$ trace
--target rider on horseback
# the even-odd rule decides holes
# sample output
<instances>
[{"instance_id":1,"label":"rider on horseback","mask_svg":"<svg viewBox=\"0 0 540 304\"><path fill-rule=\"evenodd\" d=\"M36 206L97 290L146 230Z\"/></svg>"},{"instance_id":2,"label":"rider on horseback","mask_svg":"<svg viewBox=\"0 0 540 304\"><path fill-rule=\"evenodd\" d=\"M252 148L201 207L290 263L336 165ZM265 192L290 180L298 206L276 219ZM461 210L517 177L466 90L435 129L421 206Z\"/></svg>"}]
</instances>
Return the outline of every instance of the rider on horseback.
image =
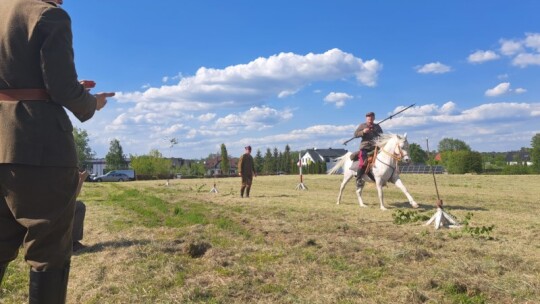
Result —
<instances>
[{"instance_id":1,"label":"rider on horseback","mask_svg":"<svg viewBox=\"0 0 540 304\"><path fill-rule=\"evenodd\" d=\"M368 112L366 115L366 122L359 125L354 134L355 138L361 137L362 139L360 144L359 161L359 165L356 178L357 186L359 187L363 186L364 180L363 182L362 177L366 170L368 163L368 156L375 148L375 139L384 132L378 124L374 123L375 116L374 112ZM373 179L372 173L368 172L368 176Z\"/></svg>"}]
</instances>

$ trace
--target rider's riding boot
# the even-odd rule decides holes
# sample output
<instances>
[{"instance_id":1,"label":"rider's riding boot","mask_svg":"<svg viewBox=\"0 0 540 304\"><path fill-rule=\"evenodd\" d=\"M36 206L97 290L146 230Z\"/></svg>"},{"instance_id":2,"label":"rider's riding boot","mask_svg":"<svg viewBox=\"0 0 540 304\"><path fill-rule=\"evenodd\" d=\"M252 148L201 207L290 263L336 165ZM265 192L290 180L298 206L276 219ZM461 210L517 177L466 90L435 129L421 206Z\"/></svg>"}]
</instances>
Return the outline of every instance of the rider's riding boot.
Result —
<instances>
[{"instance_id":1,"label":"rider's riding boot","mask_svg":"<svg viewBox=\"0 0 540 304\"><path fill-rule=\"evenodd\" d=\"M367 171L367 176L373 181L375 181L375 179L373 174L370 170L368 173Z\"/></svg>"},{"instance_id":2,"label":"rider's riding boot","mask_svg":"<svg viewBox=\"0 0 540 304\"><path fill-rule=\"evenodd\" d=\"M244 191L246 187L244 186L242 186L240 192L242 199L244 195Z\"/></svg>"},{"instance_id":3,"label":"rider's riding boot","mask_svg":"<svg viewBox=\"0 0 540 304\"><path fill-rule=\"evenodd\" d=\"M251 186L247 186L246 189L246 197L249 198L250 192L250 190Z\"/></svg>"},{"instance_id":4,"label":"rider's riding boot","mask_svg":"<svg viewBox=\"0 0 540 304\"><path fill-rule=\"evenodd\" d=\"M366 170L366 167L363 166L359 168L357 172L356 181L357 188L359 188L363 187L365 182L364 181L362 178Z\"/></svg>"},{"instance_id":5,"label":"rider's riding boot","mask_svg":"<svg viewBox=\"0 0 540 304\"><path fill-rule=\"evenodd\" d=\"M65 303L66 299L67 288L69 273L69 265L65 268L60 270L52 270L40 272L30 271L29 301L30 304L48 303L49 304L61 304Z\"/></svg>"},{"instance_id":6,"label":"rider's riding boot","mask_svg":"<svg viewBox=\"0 0 540 304\"><path fill-rule=\"evenodd\" d=\"M7 269L8 264L7 263L5 264L1 264L0 267L0 285L1 287L2 280Z\"/></svg>"}]
</instances>

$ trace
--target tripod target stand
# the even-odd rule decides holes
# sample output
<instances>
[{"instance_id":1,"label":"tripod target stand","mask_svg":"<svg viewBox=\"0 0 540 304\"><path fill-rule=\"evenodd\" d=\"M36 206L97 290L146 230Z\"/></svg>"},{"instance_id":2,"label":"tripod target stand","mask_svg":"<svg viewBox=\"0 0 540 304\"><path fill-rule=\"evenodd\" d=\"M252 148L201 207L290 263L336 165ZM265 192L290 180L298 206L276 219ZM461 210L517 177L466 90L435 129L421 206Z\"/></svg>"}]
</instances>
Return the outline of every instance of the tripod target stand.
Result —
<instances>
[{"instance_id":1,"label":"tripod target stand","mask_svg":"<svg viewBox=\"0 0 540 304\"><path fill-rule=\"evenodd\" d=\"M216 186L216 174L214 174L214 182L213 187L210 191L210 193L217 193L219 192Z\"/></svg>"},{"instance_id":2,"label":"tripod target stand","mask_svg":"<svg viewBox=\"0 0 540 304\"><path fill-rule=\"evenodd\" d=\"M456 228L460 226L454 217L444 211L442 206L443 202L440 197L437 184L433 167L433 165L430 165L434 182L435 187L437 196L437 203L436 201L437 211L424 226L427 226L434 222L435 229L442 227ZM429 159L429 146L428 139L426 139L428 157Z\"/></svg>"}]
</instances>

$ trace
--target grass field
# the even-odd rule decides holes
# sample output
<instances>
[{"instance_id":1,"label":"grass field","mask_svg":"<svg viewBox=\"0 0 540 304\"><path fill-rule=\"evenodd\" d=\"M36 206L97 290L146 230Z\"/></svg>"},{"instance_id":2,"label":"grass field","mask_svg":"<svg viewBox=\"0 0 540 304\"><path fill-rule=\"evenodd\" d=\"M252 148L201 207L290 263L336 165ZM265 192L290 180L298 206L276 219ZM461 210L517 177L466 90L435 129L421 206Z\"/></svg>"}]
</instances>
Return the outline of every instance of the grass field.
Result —
<instances>
[{"instance_id":1,"label":"grass field","mask_svg":"<svg viewBox=\"0 0 540 304\"><path fill-rule=\"evenodd\" d=\"M295 176L255 177L251 199L239 198L239 178L218 179L218 194L209 193L213 183L212 179L174 180L168 188L163 181L85 184L81 197L87 205L84 242L89 247L73 257L67 303L540 303L540 176L437 175L439 190L447 211L461 220L470 217L468 229L434 229L433 225L424 227L425 220L396 224L393 217L400 209L405 218L428 217L434 214L435 192L432 175L403 175L402 180L420 206L417 214L412 213L404 195L392 185L384 189L387 212L379 210L375 187L369 183L364 191L364 200L369 208L359 208L351 183L347 186L341 206L335 204L342 176L305 176L308 191L294 191L299 179ZM21 253L17 260L11 264L0 290L0 303L25 303L27 296L28 270Z\"/></svg>"}]
</instances>

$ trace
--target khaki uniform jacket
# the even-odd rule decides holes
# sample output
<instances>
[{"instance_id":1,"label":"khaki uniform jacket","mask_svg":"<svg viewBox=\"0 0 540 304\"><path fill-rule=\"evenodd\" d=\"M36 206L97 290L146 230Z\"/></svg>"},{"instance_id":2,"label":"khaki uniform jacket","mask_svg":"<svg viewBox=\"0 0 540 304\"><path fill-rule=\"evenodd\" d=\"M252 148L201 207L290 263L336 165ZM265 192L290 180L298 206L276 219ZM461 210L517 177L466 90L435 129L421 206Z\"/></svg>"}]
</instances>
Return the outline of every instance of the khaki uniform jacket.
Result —
<instances>
[{"instance_id":1,"label":"khaki uniform jacket","mask_svg":"<svg viewBox=\"0 0 540 304\"><path fill-rule=\"evenodd\" d=\"M239 158L238 165L238 169L240 174L247 176L251 176L255 173L254 162L253 158L250 154L246 153Z\"/></svg>"},{"instance_id":2,"label":"khaki uniform jacket","mask_svg":"<svg viewBox=\"0 0 540 304\"><path fill-rule=\"evenodd\" d=\"M370 127L365 123L361 123L357 128L354 134L355 139L361 136L362 140L360 144L360 150L364 149L370 151L374 149L375 147L375 139L380 136L383 132L382 128L377 124L375 124L375 123L371 125L371 132L367 133L362 132L364 129Z\"/></svg>"},{"instance_id":3,"label":"khaki uniform jacket","mask_svg":"<svg viewBox=\"0 0 540 304\"><path fill-rule=\"evenodd\" d=\"M39 0L0 0L0 90L9 89L46 89L51 97L48 101L0 101L0 164L19 164L43 166L76 167L77 157L72 133L73 127L63 107L71 111L81 122L92 118L96 108L96 98L87 92L78 81L74 63L74 55L72 45L71 21L69 16L63 9Z\"/></svg>"}]
</instances>

